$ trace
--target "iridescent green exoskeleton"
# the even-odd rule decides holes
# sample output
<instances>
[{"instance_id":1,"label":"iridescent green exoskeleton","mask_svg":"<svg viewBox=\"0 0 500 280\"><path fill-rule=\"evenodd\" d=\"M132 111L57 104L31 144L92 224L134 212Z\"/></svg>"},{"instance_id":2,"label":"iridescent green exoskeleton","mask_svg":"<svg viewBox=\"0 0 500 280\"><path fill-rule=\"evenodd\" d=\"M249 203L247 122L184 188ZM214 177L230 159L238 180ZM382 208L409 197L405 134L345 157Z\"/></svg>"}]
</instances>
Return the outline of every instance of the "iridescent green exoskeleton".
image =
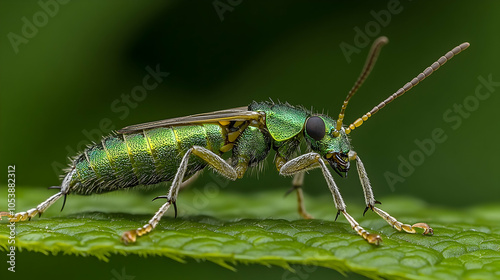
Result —
<instances>
[{"instance_id":1,"label":"iridescent green exoskeleton","mask_svg":"<svg viewBox=\"0 0 500 280\"><path fill-rule=\"evenodd\" d=\"M382 237L367 232L347 213L345 204L328 166L341 176L349 171L351 161L355 161L364 193L367 210L371 209L398 230L415 233L415 227L424 229L424 234L431 234L432 230L425 222L412 225L402 223L377 207L369 180L361 159L351 148L348 135L381 108L403 94L431 74L455 55L468 47L469 43L463 43L440 58L416 77L352 124L344 128L343 121L347 103L364 81L373 67L381 47L388 42L386 37L380 37L374 42L360 76L347 96L342 106L339 117L335 120L326 115L316 114L301 107L267 102L255 102L245 107L159 121L126 127L114 134L103 138L101 142L94 144L75 157L60 186L60 191L33 209L15 214L1 213L14 222L24 221L42 213L58 199L69 194L89 195L142 185L150 185L168 181L172 182L166 195L157 198L167 199L150 221L140 228L125 232L121 239L126 243L135 242L137 237L152 231L172 204L177 215L176 201L181 184L208 165L216 172L232 180L243 177L248 167L254 166L266 158L270 151L274 149L276 168L282 176L294 175L293 187L297 192L300 216L311 219L303 204L302 184L305 171L320 167L331 191L338 215L342 213L355 231L370 243L379 244ZM309 151L297 156L300 145L305 140ZM221 155L228 152L233 153L227 162Z\"/></svg>"}]
</instances>

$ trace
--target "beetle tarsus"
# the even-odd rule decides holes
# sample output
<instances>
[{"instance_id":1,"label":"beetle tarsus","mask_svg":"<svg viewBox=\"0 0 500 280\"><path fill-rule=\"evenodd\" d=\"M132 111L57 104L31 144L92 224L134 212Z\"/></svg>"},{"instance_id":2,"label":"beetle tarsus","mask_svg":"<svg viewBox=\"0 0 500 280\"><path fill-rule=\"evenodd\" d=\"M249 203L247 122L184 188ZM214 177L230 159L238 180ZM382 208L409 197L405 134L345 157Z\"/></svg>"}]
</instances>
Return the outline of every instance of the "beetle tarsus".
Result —
<instances>
[{"instance_id":1,"label":"beetle tarsus","mask_svg":"<svg viewBox=\"0 0 500 280\"><path fill-rule=\"evenodd\" d=\"M417 223L411 226L414 227L424 229L423 235L433 235L433 230L428 224L424 223Z\"/></svg>"},{"instance_id":2,"label":"beetle tarsus","mask_svg":"<svg viewBox=\"0 0 500 280\"><path fill-rule=\"evenodd\" d=\"M128 245L130 243L135 243L137 235L137 230L129 230L131 231L127 231L122 234L121 241L126 245Z\"/></svg>"},{"instance_id":3,"label":"beetle tarsus","mask_svg":"<svg viewBox=\"0 0 500 280\"><path fill-rule=\"evenodd\" d=\"M367 235L363 237L371 244L377 245L378 246L382 242L382 238L377 234L367 234Z\"/></svg>"},{"instance_id":4,"label":"beetle tarsus","mask_svg":"<svg viewBox=\"0 0 500 280\"><path fill-rule=\"evenodd\" d=\"M11 216L9 212L0 212L0 219L1 221L3 216L4 218L4 216L10 218L11 218Z\"/></svg>"}]
</instances>

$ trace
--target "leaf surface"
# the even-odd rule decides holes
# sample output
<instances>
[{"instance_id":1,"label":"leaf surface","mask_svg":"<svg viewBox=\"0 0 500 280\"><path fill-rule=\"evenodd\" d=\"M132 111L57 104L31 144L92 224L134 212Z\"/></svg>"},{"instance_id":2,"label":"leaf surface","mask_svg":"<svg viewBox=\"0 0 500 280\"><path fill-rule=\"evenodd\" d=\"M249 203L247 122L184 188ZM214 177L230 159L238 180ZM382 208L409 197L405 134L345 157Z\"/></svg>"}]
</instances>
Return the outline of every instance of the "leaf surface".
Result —
<instances>
[{"instance_id":1,"label":"leaf surface","mask_svg":"<svg viewBox=\"0 0 500 280\"><path fill-rule=\"evenodd\" d=\"M104 260L115 254L128 254L165 256L182 262L185 258L205 259L232 269L237 263L252 263L281 266L287 268L294 264L315 265L331 268L342 272L351 271L372 278L411 279L490 279L500 278L500 206L491 205L458 210L431 207L415 199L404 197L392 197L383 199L383 209L405 223L426 222L432 226L435 232L434 236L401 233L392 228L376 214L369 212L362 218L363 205L349 205L349 211L366 230L380 234L384 240L381 246L370 245L355 233L341 216L337 222L333 221L336 211L330 197L306 197L307 210L318 219L308 220L297 219L295 200L294 196L283 198L283 192L267 191L250 195L228 192L208 191L206 187L203 191L195 189L185 191L178 197L179 217L174 219L171 212L163 218L157 228L149 235L139 238L137 243L125 246L118 240L124 231L139 227L149 220L162 201L149 202L157 194L134 192L124 192L88 197L69 196L65 212L59 213L60 201L53 206L40 218L15 224L17 249L54 254L71 254L97 257ZM27 210L49 196L51 192L41 188L18 188L16 195L16 209ZM5 219L0 226L0 248L8 250L10 229Z\"/></svg>"}]
</instances>

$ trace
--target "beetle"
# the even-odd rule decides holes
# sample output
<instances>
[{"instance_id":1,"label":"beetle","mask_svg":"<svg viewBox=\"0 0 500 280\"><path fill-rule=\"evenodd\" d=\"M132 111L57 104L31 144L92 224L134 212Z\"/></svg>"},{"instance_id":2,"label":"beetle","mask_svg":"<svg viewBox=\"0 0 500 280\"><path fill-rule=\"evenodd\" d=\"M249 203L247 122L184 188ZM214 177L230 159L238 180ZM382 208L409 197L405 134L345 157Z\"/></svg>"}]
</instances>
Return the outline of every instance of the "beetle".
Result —
<instances>
[{"instance_id":1,"label":"beetle","mask_svg":"<svg viewBox=\"0 0 500 280\"><path fill-rule=\"evenodd\" d=\"M359 77L345 99L336 120L326 115L314 113L303 108L280 103L266 102L253 102L249 106L128 126L90 146L74 158L62 181L58 192L37 206L25 212L15 213L2 212L0 216L8 216L11 222L24 221L42 213L60 198L64 197L63 208L68 194L90 195L143 185L150 185L171 181L168 194L154 198L167 200L143 227L125 232L121 238L124 243L135 242L137 237L147 234L155 228L164 214L173 205L177 217L177 199L179 190L185 181L207 166L230 180L242 178L248 168L257 165L268 157L270 151L275 150L274 162L281 175L294 177L292 190L296 190L299 204L299 214L305 218L311 218L304 208L302 188L305 171L320 168L330 190L337 210L336 219L341 212L354 230L370 243L379 245L382 239L380 235L367 232L346 210L346 206L328 166L341 176L349 171L351 161L355 161L364 194L366 206L363 215L369 208L399 231L416 233L415 228L422 228L425 234L432 234L434 230L425 223L407 224L401 222L374 205L380 203L375 199L367 173L359 155L351 149L349 135L383 107L415 86L454 56L469 47L469 43L465 42L449 51L413 79L361 117L348 126L342 125L348 103L372 70L381 49L388 41L385 36L375 40ZM309 152L296 156L302 141L307 143ZM220 156L229 151L233 153L227 162Z\"/></svg>"}]
</instances>

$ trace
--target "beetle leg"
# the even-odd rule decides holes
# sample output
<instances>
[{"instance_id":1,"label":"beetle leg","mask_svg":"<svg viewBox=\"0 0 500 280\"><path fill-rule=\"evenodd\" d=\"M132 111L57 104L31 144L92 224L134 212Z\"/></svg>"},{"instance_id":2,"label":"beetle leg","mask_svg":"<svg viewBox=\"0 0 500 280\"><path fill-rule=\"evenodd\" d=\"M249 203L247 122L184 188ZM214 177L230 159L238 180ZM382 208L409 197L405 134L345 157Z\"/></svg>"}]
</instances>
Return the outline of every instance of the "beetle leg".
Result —
<instances>
[{"instance_id":1,"label":"beetle leg","mask_svg":"<svg viewBox=\"0 0 500 280\"><path fill-rule=\"evenodd\" d=\"M280 170L280 175L291 175L318 167L320 167L332 194L335 205L338 211L337 216L341 211L353 229L361 236L370 243L378 245L382 239L378 234L371 234L359 225L356 220L349 215L346 210L346 206L333 178L326 165L320 155L314 152L312 152L300 156L293 159L284 164Z\"/></svg>"},{"instance_id":2,"label":"beetle leg","mask_svg":"<svg viewBox=\"0 0 500 280\"><path fill-rule=\"evenodd\" d=\"M237 177L241 179L247 170L249 165L249 160L246 158L241 156L237 158L237 162L234 168L237 173Z\"/></svg>"},{"instance_id":3,"label":"beetle leg","mask_svg":"<svg viewBox=\"0 0 500 280\"><path fill-rule=\"evenodd\" d=\"M289 194L295 190L297 194L298 210L299 215L303 218L306 219L313 219L313 216L308 213L307 212L305 208L303 190L302 192L302 187L304 179L305 172L297 172L294 176L292 183L292 187L285 193L285 196ZM277 154L275 158L275 163L278 170L279 171L281 170L282 166L286 163L286 159L283 157Z\"/></svg>"},{"instance_id":4,"label":"beetle leg","mask_svg":"<svg viewBox=\"0 0 500 280\"><path fill-rule=\"evenodd\" d=\"M9 222L17 222L21 221L30 220L38 214L39 216L49 207L53 204L61 197L66 194L59 192L58 193L53 195L43 202L41 203L36 207L28 210L24 212L19 212L12 215L8 213L4 212L0 212L0 218L1 220L1 216L5 216L9 217Z\"/></svg>"},{"instance_id":5,"label":"beetle leg","mask_svg":"<svg viewBox=\"0 0 500 280\"><path fill-rule=\"evenodd\" d=\"M281 175L288 176L293 175L299 172L303 172L311 170L320 167L318 162L320 155L314 152L309 152L311 153L304 154L290 160L285 163L280 167L279 171Z\"/></svg>"},{"instance_id":6,"label":"beetle leg","mask_svg":"<svg viewBox=\"0 0 500 280\"><path fill-rule=\"evenodd\" d=\"M144 235L152 231L157 225L164 214L173 203L175 205L178 193L188 166L189 158L191 154L198 156L208 163L217 172L231 180L237 180L237 173L225 160L211 151L200 146L192 146L184 155L181 162L168 193L165 198L167 198L167 202L163 204L151 219L143 227L123 233L121 240L126 244L135 242L137 237Z\"/></svg>"},{"instance_id":7,"label":"beetle leg","mask_svg":"<svg viewBox=\"0 0 500 280\"><path fill-rule=\"evenodd\" d=\"M355 157L359 177L363 188L365 198L366 206L364 213L369 209L370 209L376 213L392 226L392 227L397 229L399 231L403 230L408 233L416 233L414 227L416 227L424 229L423 234L433 234L433 229L424 223L417 223L413 225L405 224L400 222L386 212L374 206L376 203L380 204L380 202L375 199L373 193L372 188L365 169L360 157L354 153L351 155L350 153L350 160Z\"/></svg>"},{"instance_id":8,"label":"beetle leg","mask_svg":"<svg viewBox=\"0 0 500 280\"><path fill-rule=\"evenodd\" d=\"M304 177L305 173L303 172L299 172L294 175L294 177L292 183L292 187L290 191L291 191L295 190L297 194L298 210L299 215L303 218L306 219L313 219L313 216L308 213L305 208L303 191L302 190L302 186L304 181Z\"/></svg>"},{"instance_id":9,"label":"beetle leg","mask_svg":"<svg viewBox=\"0 0 500 280\"><path fill-rule=\"evenodd\" d=\"M371 209L376 203L380 204L380 202L376 200L375 200L371 185L363 164L360 158L356 153L356 152L351 151L349 154L349 161L356 160L356 165L359 178L362 186L365 199L366 208L363 214L368 210L366 209Z\"/></svg>"},{"instance_id":10,"label":"beetle leg","mask_svg":"<svg viewBox=\"0 0 500 280\"><path fill-rule=\"evenodd\" d=\"M37 215L40 216L48 208L52 205L60 198L64 196L63 208L66 201L66 196L69 192L71 181L76 172L77 171L73 168L65 177L60 187L50 187L60 189L60 192L53 195L40 204L36 207L28 210L24 212L19 212L12 215L6 212L0 212L0 217L5 216L9 217L9 222L17 222L21 221L30 220Z\"/></svg>"}]
</instances>

